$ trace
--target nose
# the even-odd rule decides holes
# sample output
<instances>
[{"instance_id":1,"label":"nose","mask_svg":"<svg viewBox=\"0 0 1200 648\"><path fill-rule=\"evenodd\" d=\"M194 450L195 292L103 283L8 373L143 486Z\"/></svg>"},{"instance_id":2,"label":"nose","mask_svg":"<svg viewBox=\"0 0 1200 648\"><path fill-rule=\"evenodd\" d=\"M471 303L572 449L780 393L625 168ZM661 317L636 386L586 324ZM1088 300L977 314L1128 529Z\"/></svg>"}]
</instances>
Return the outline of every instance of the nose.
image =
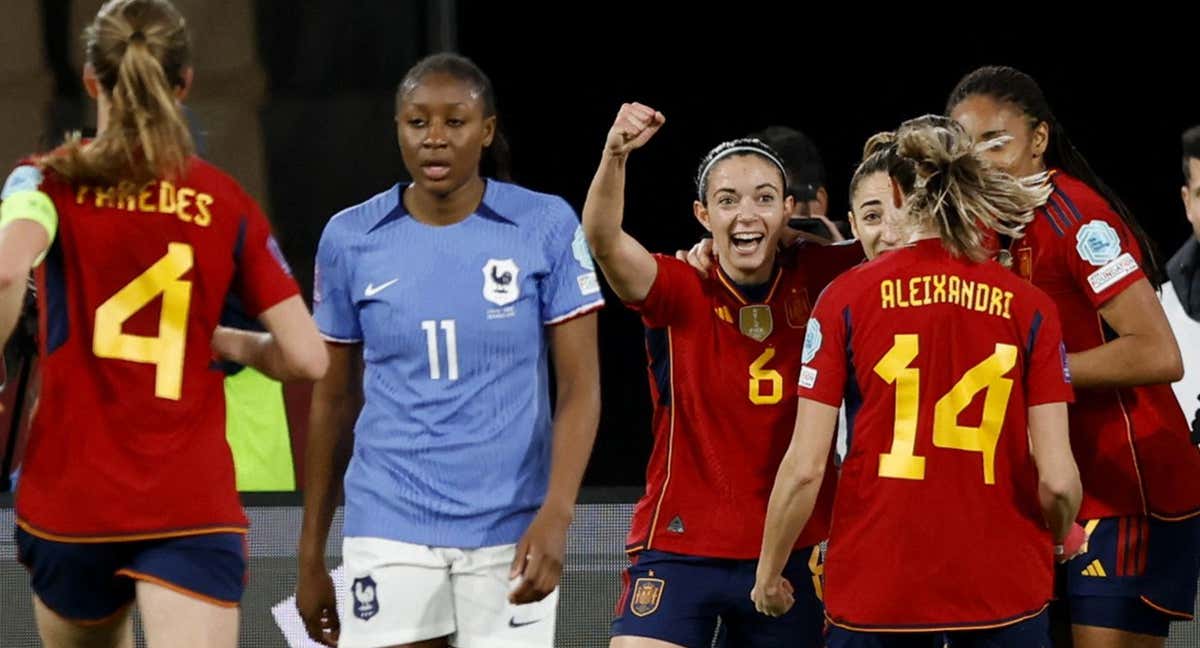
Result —
<instances>
[{"instance_id":1,"label":"nose","mask_svg":"<svg viewBox=\"0 0 1200 648\"><path fill-rule=\"evenodd\" d=\"M422 142L423 146L431 148L439 148L447 145L446 132L445 126L435 121L430 123L429 127Z\"/></svg>"}]
</instances>

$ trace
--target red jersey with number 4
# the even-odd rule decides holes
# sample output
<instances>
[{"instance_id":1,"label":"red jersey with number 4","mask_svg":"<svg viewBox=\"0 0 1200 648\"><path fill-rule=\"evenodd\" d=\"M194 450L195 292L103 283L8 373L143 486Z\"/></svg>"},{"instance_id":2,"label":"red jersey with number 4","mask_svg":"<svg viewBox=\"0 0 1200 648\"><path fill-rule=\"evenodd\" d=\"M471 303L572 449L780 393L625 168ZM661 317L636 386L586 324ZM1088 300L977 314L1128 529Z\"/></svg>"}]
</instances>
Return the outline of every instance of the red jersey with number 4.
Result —
<instances>
[{"instance_id":1,"label":"red jersey with number 4","mask_svg":"<svg viewBox=\"0 0 1200 648\"><path fill-rule=\"evenodd\" d=\"M1036 469L1029 450L1027 407L1072 399L1056 308L1047 296L994 262L974 263L951 256L935 238L889 253L834 280L818 300L805 342L799 396L835 407L845 398L851 437L836 496L825 571L825 601L831 622L847 628L872 631L986 627L1016 622L1040 612L1053 594L1053 542L1038 504Z\"/></svg>"},{"instance_id":2,"label":"red jersey with number 4","mask_svg":"<svg viewBox=\"0 0 1200 648\"><path fill-rule=\"evenodd\" d=\"M108 187L68 184L52 172L25 165L12 174L51 197L59 216L58 234L37 272L42 386L16 495L18 523L35 535L65 541L99 541L244 530L247 523L236 492L231 454L226 441L223 374L213 363L211 339L231 292L253 316L299 292L261 212L235 181L209 163L194 157L179 180L153 182L143 187Z\"/></svg>"},{"instance_id":3,"label":"red jersey with number 4","mask_svg":"<svg viewBox=\"0 0 1200 648\"><path fill-rule=\"evenodd\" d=\"M800 351L811 302L834 276L862 260L860 246L803 246L782 258L766 294L747 295L717 268L703 279L693 268L672 258L657 256L658 274L646 300L632 306L640 312L646 325L655 440L647 471L647 489L635 508L627 545L630 552L648 549L712 558L754 559L760 551L767 502L777 470L790 441L795 421L797 400L792 387L800 368ZM832 478L823 488L813 517L799 537L796 548L814 545L826 539L834 485ZM831 452L828 475L836 475Z\"/></svg>"},{"instance_id":4,"label":"red jersey with number 4","mask_svg":"<svg viewBox=\"0 0 1200 648\"><path fill-rule=\"evenodd\" d=\"M1190 441L1189 425L1168 383L1129 388L1079 389L1070 414L1072 445L1085 491L1079 518L1090 519L1151 513L1168 518L1185 517L1200 512L1200 452ZM1097 313L1107 303L1146 277L1140 268L1143 254L1133 233L1103 197L1079 179L1057 171L1052 174L1054 193L1027 228L1025 237L1011 243L1015 270L1054 299L1063 320L1067 352L1076 353L1095 348L1117 337Z\"/></svg>"}]
</instances>

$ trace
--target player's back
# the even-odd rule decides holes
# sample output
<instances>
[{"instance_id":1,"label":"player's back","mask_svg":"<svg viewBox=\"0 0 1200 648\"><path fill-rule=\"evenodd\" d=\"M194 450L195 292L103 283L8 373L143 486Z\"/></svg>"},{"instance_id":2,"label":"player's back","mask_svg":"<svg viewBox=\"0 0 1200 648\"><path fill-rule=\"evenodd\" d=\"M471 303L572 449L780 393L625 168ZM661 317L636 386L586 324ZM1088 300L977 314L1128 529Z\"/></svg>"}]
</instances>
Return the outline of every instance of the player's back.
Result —
<instances>
[{"instance_id":1,"label":"player's back","mask_svg":"<svg viewBox=\"0 0 1200 648\"><path fill-rule=\"evenodd\" d=\"M1034 402L1068 401L1070 394L1062 363L1061 335L1050 299L998 265L953 258L935 238L889 253L844 275L829 286L817 311L824 345L843 344L842 363L851 440L837 495L826 571L828 612L835 623L854 628L968 627L1001 624L1041 610L1052 593L1052 543L1037 502L1037 474L1029 450L1026 421L1030 390L1037 389ZM840 382L828 354L817 353L801 375L801 397L824 381Z\"/></svg>"},{"instance_id":2,"label":"player's back","mask_svg":"<svg viewBox=\"0 0 1200 648\"><path fill-rule=\"evenodd\" d=\"M246 524L234 491L232 463L224 435L223 375L213 364L211 340L235 278L239 296L254 315L297 292L260 211L231 178L202 160L193 157L185 173L174 181L160 180L141 187L71 184L49 172L39 187L51 197L59 214L59 231L38 273L43 385L20 484L17 510L23 523L45 535L122 537L131 535L191 532L200 528L240 527Z\"/></svg>"}]
</instances>

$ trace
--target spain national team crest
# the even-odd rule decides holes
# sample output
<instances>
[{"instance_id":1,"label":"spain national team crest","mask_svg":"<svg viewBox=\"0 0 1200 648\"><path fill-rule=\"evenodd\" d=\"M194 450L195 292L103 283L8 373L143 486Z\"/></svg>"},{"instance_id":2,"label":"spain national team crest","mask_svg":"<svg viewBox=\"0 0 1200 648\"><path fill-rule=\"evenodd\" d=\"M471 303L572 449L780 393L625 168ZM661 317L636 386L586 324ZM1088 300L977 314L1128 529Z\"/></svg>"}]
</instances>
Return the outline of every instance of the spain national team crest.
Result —
<instances>
[{"instance_id":1,"label":"spain national team crest","mask_svg":"<svg viewBox=\"0 0 1200 648\"><path fill-rule=\"evenodd\" d=\"M377 596L377 589L375 581L369 575L354 579L351 588L353 603L353 614L366 622L379 612L379 602Z\"/></svg>"},{"instance_id":2,"label":"spain national team crest","mask_svg":"<svg viewBox=\"0 0 1200 648\"><path fill-rule=\"evenodd\" d=\"M751 305L742 307L739 311L739 330L745 335L759 342L763 341L773 332L773 319L770 307L766 305Z\"/></svg>"},{"instance_id":3,"label":"spain national team crest","mask_svg":"<svg viewBox=\"0 0 1200 648\"><path fill-rule=\"evenodd\" d=\"M513 259L489 259L482 269L484 278L483 295L486 300L500 306L506 306L516 301L520 297L519 268Z\"/></svg>"},{"instance_id":4,"label":"spain national team crest","mask_svg":"<svg viewBox=\"0 0 1200 648\"><path fill-rule=\"evenodd\" d=\"M797 289L793 288L785 300L785 316L789 327L794 328L804 328L806 325L811 312L811 307L806 289L802 288Z\"/></svg>"},{"instance_id":5,"label":"spain national team crest","mask_svg":"<svg viewBox=\"0 0 1200 648\"><path fill-rule=\"evenodd\" d=\"M638 578L634 586L630 606L630 610L635 616L644 617L654 613L659 607L666 581L656 578Z\"/></svg>"}]
</instances>

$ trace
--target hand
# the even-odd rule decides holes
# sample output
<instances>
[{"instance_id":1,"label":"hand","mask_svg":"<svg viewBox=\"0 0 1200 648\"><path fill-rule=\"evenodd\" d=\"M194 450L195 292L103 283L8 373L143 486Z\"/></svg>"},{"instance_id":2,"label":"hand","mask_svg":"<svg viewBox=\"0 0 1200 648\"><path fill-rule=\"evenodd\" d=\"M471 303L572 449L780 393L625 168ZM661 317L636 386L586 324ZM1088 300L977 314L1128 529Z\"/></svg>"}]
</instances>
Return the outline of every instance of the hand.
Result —
<instances>
[{"instance_id":1,"label":"hand","mask_svg":"<svg viewBox=\"0 0 1200 648\"><path fill-rule=\"evenodd\" d=\"M713 267L717 259L717 253L711 238L703 238L688 251L680 250L676 252L676 258L687 263L697 270L702 277L706 277Z\"/></svg>"},{"instance_id":2,"label":"hand","mask_svg":"<svg viewBox=\"0 0 1200 648\"><path fill-rule=\"evenodd\" d=\"M615 157L625 157L631 151L641 147L666 123L663 114L639 103L624 103L621 108L614 123L607 136L606 151Z\"/></svg>"},{"instance_id":3,"label":"hand","mask_svg":"<svg viewBox=\"0 0 1200 648\"><path fill-rule=\"evenodd\" d=\"M340 632L340 622L337 611L335 590L332 579L326 570L322 560L319 564L301 565L296 590L296 604L308 635L314 641L326 646L336 647Z\"/></svg>"},{"instance_id":4,"label":"hand","mask_svg":"<svg viewBox=\"0 0 1200 648\"><path fill-rule=\"evenodd\" d=\"M750 596L754 603L757 611L771 617L778 617L787 613L794 604L794 589L788 580L779 575L767 578L759 575Z\"/></svg>"},{"instance_id":5,"label":"hand","mask_svg":"<svg viewBox=\"0 0 1200 648\"><path fill-rule=\"evenodd\" d=\"M571 521L571 511L552 510L544 504L517 545L509 579L521 577L520 583L509 595L509 602L517 606L542 600L557 588L561 575L567 540L567 531Z\"/></svg>"},{"instance_id":6,"label":"hand","mask_svg":"<svg viewBox=\"0 0 1200 648\"><path fill-rule=\"evenodd\" d=\"M1077 523L1073 523L1071 528L1061 545L1055 545L1056 560L1060 563L1065 563L1082 554L1087 543L1089 537L1085 529Z\"/></svg>"}]
</instances>

